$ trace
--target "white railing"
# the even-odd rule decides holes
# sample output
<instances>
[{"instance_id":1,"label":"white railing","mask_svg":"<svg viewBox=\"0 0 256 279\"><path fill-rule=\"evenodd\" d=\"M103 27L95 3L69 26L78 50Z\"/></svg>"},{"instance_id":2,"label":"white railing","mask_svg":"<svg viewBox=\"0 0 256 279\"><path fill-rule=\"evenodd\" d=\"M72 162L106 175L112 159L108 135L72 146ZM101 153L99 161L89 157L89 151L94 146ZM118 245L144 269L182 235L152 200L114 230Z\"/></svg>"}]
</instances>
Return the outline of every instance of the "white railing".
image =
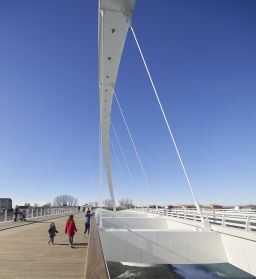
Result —
<instances>
[{"instance_id":1,"label":"white railing","mask_svg":"<svg viewBox=\"0 0 256 279\"><path fill-rule=\"evenodd\" d=\"M208 209L203 209L202 212L205 219L211 224L226 227L242 229L246 231L252 231L256 232L256 210L246 210L248 211L240 210L224 210L218 209L214 210ZM155 214L163 216L166 216L183 220L186 220L194 222L200 222L201 220L200 215L197 210L193 209L158 209L158 210L151 208L137 208L136 211Z\"/></svg>"},{"instance_id":2,"label":"white railing","mask_svg":"<svg viewBox=\"0 0 256 279\"><path fill-rule=\"evenodd\" d=\"M43 207L33 208L23 209L19 209L19 213L17 216L17 221L22 221L24 216L26 220L30 220L34 218L45 216L59 215L78 212L78 207L70 207L66 206L68 207L48 207L50 208ZM14 221L14 212L6 209L0 211L0 223Z\"/></svg>"}]
</instances>

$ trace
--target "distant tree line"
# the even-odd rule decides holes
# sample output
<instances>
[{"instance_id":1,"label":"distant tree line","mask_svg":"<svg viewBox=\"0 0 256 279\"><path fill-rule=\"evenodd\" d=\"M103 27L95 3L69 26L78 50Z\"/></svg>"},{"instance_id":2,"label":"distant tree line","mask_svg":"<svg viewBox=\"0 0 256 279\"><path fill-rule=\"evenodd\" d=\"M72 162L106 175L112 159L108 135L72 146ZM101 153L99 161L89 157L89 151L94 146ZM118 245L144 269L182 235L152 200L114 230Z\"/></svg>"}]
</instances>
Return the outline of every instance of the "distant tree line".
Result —
<instances>
[{"instance_id":1,"label":"distant tree line","mask_svg":"<svg viewBox=\"0 0 256 279\"><path fill-rule=\"evenodd\" d=\"M60 195L56 197L55 198L53 201L53 206L77 206L78 204L78 199L73 197L73 196L65 194L61 195Z\"/></svg>"},{"instance_id":2,"label":"distant tree line","mask_svg":"<svg viewBox=\"0 0 256 279\"><path fill-rule=\"evenodd\" d=\"M132 208L136 206L135 205L132 199L126 198L124 198L119 200L119 205L117 206L117 210L126 209ZM103 207L107 209L112 210L112 200L110 199L106 199L102 201L103 205Z\"/></svg>"}]
</instances>

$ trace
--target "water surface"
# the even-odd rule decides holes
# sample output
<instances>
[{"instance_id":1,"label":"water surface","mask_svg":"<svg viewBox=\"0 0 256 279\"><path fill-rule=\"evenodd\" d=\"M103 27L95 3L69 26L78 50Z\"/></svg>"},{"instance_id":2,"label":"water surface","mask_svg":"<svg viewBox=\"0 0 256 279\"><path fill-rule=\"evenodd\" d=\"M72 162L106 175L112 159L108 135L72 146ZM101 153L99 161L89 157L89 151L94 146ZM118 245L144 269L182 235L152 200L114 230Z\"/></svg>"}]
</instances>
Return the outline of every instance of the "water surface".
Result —
<instances>
[{"instance_id":1,"label":"water surface","mask_svg":"<svg viewBox=\"0 0 256 279\"><path fill-rule=\"evenodd\" d=\"M141 265L133 263L107 262L108 267L111 279L128 278L153 279L153 278L164 279L225 279L255 279L255 277L237 268L230 264L220 264L198 265Z\"/></svg>"}]
</instances>

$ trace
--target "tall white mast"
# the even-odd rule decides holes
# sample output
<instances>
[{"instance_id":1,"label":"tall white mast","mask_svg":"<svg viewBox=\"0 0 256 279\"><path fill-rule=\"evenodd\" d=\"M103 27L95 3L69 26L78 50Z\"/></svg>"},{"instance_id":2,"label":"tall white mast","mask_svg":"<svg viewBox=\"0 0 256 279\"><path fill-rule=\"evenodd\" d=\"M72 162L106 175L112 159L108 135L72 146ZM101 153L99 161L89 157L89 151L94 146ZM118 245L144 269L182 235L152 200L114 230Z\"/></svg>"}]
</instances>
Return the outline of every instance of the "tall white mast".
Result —
<instances>
[{"instance_id":1,"label":"tall white mast","mask_svg":"<svg viewBox=\"0 0 256 279\"><path fill-rule=\"evenodd\" d=\"M103 148L109 189L110 194L113 206L113 210L116 210L112 179L110 156L109 133L112 102L115 86L118 70L122 53L128 30L131 24L131 14L136 0L100 0L99 3L99 90L100 112L101 134Z\"/></svg>"}]
</instances>

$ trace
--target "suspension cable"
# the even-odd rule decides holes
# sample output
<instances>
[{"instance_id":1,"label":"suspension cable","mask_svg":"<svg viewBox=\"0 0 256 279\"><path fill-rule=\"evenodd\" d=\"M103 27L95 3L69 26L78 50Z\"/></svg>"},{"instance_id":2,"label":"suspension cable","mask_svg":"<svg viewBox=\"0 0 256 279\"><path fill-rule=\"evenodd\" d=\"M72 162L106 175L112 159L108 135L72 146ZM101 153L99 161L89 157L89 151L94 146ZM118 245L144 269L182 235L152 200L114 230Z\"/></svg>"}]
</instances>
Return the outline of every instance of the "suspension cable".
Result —
<instances>
[{"instance_id":1,"label":"suspension cable","mask_svg":"<svg viewBox=\"0 0 256 279\"><path fill-rule=\"evenodd\" d=\"M116 99L117 104L121 114L126 127L128 133L133 146L135 152L140 165L140 167L142 171L143 175L145 179L148 190L151 196L152 201L154 202L156 207L157 211L159 211L158 208L157 203L156 203L149 183L143 166L139 155L133 139L131 134L127 123L125 118L121 107L117 97L114 90L115 101Z\"/></svg>"},{"instance_id":2,"label":"suspension cable","mask_svg":"<svg viewBox=\"0 0 256 279\"><path fill-rule=\"evenodd\" d=\"M189 187L191 191L196 207L200 214L201 220L202 223L205 224L201 209L193 190L191 183L186 170L182 159L172 132L167 119L162 105L160 100L156 89L150 73L148 68L143 54L139 44L133 28L134 27L130 26L132 33L139 51L145 67L147 73L154 91L156 97L163 116L168 130L171 138L178 157L180 163L187 181Z\"/></svg>"},{"instance_id":3,"label":"suspension cable","mask_svg":"<svg viewBox=\"0 0 256 279\"><path fill-rule=\"evenodd\" d=\"M132 184L134 184L134 180L130 169L127 162L126 157L125 155L122 147L118 137L117 134L116 130L112 121L110 119L111 126L113 130L118 143L119 148L125 163L126 167L128 171L128 173L130 177Z\"/></svg>"},{"instance_id":4,"label":"suspension cable","mask_svg":"<svg viewBox=\"0 0 256 279\"><path fill-rule=\"evenodd\" d=\"M125 163L126 167L128 171L128 173L130 177L131 181L134 187L135 185L134 179L133 177L130 169L127 162L125 154L122 147L118 136L114 125L112 121L110 119L110 123L113 130L118 143L119 148ZM144 208L143 205L143 203L142 205L141 203L142 209Z\"/></svg>"},{"instance_id":5,"label":"suspension cable","mask_svg":"<svg viewBox=\"0 0 256 279\"><path fill-rule=\"evenodd\" d=\"M118 182L120 185L124 185L125 184L124 181L123 176L121 176L120 171L120 169L115 156L111 156L111 161L112 169L115 174L115 176L111 179L118 181ZM111 146L110 144L111 154L113 151ZM116 176L116 180L115 178Z\"/></svg>"},{"instance_id":6,"label":"suspension cable","mask_svg":"<svg viewBox=\"0 0 256 279\"><path fill-rule=\"evenodd\" d=\"M114 154L114 156L116 160L118 167L120 171L120 177L122 177L123 183L126 183L127 185L127 178L125 176L121 166L120 159L119 161L118 156L115 148L113 143L111 139L111 136L110 139L110 143L112 147Z\"/></svg>"}]
</instances>

